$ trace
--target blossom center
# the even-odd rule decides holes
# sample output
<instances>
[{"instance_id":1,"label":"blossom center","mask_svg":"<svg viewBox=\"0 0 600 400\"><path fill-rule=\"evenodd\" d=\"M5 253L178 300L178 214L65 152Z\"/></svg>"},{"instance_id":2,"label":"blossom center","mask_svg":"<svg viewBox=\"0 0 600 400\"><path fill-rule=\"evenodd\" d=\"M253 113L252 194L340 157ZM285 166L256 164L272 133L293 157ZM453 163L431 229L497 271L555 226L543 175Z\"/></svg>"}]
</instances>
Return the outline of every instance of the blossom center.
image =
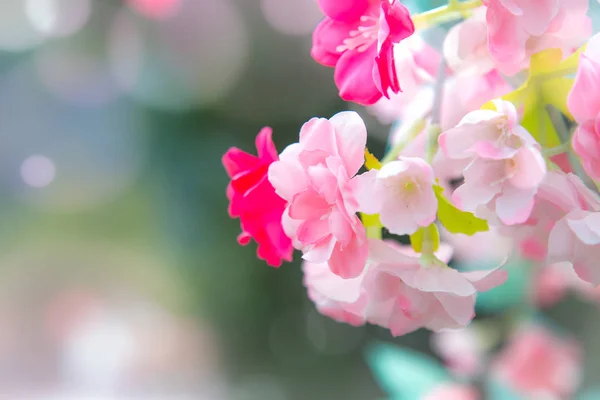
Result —
<instances>
[{"instance_id":1,"label":"blossom center","mask_svg":"<svg viewBox=\"0 0 600 400\"><path fill-rule=\"evenodd\" d=\"M355 50L359 52L365 52L371 45L377 41L379 28L379 17L365 15L360 18L361 23L356 30L349 31L349 37L343 41L343 44L338 46L336 50L341 53L347 50Z\"/></svg>"}]
</instances>

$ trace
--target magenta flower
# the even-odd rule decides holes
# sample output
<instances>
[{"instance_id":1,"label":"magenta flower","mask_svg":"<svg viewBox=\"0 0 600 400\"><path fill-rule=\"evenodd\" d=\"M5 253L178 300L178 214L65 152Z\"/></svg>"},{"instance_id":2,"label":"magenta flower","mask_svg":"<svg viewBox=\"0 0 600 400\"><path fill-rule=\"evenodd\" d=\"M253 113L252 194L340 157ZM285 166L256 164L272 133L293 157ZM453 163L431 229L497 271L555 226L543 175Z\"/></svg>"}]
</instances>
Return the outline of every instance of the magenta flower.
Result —
<instances>
[{"instance_id":1,"label":"magenta flower","mask_svg":"<svg viewBox=\"0 0 600 400\"><path fill-rule=\"evenodd\" d=\"M258 157L247 153L237 148L230 148L221 159L231 181L227 189L227 196L230 202L229 207L229 213L232 218L240 217L242 232L238 237L238 242L243 245L247 245L252 237L258 244L257 256L276 268L281 265L282 260L291 261L293 249L291 241L286 235L283 230L281 221L283 212L286 206L286 201L277 195L273 187L267 178L268 166L278 159L278 154L272 140L272 129L266 127L261 130L256 139L256 147L258 151Z\"/></svg>"},{"instance_id":2,"label":"magenta flower","mask_svg":"<svg viewBox=\"0 0 600 400\"><path fill-rule=\"evenodd\" d=\"M400 86L397 74L393 49L395 44L412 35L415 29L408 10L397 0L319 0L319 4L326 16L313 32L313 46L311 52L314 59L324 66L335 67L334 79L342 99L365 105L375 104L382 96L389 98L389 91L396 93L400 92Z\"/></svg>"}]
</instances>

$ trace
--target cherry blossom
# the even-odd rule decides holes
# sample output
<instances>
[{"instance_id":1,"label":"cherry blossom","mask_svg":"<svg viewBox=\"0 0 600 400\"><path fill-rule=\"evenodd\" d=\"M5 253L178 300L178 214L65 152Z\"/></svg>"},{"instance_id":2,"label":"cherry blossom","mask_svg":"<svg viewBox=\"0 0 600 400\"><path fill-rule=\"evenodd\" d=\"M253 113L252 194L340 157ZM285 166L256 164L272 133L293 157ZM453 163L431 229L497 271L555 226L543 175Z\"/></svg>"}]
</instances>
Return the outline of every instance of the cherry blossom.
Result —
<instances>
[{"instance_id":1,"label":"cherry blossom","mask_svg":"<svg viewBox=\"0 0 600 400\"><path fill-rule=\"evenodd\" d=\"M392 233L400 235L411 234L420 228L428 226L436 219L437 207L437 201L433 188L435 178L432 168L422 158L402 157L397 160L386 164L379 170L373 170L359 177L359 188L356 193L360 211L370 214L379 214L382 224Z\"/></svg>"},{"instance_id":2,"label":"cherry blossom","mask_svg":"<svg viewBox=\"0 0 600 400\"><path fill-rule=\"evenodd\" d=\"M382 241L371 240L369 259L371 264L364 281L365 289L369 295L367 310L367 317L369 322L388 328L394 336L402 335L423 328L438 331L445 329L457 329L467 326L475 315L474 308L476 293L486 291L504 283L507 278L507 272L498 268L486 271L474 271L462 273L446 266L443 262L433 258L427 259L419 258L409 252L390 245ZM446 258L438 253L441 258L449 259L448 247L440 246L439 252L446 252Z\"/></svg>"},{"instance_id":3,"label":"cherry blossom","mask_svg":"<svg viewBox=\"0 0 600 400\"><path fill-rule=\"evenodd\" d=\"M364 226L356 215L358 206L354 194L354 183L350 180L359 170L363 163L367 132L363 120L354 112L343 112L337 114L328 120L323 118L313 118L303 126L300 132L299 142L289 146L281 153L279 161L273 163L269 169L269 180L279 195L290 203L284 212L283 222L285 231L293 240L294 245L304 253L302 258L313 263L322 263L327 262L334 273L344 278L352 278L360 275L364 267L367 255L367 246Z\"/></svg>"},{"instance_id":4,"label":"cherry blossom","mask_svg":"<svg viewBox=\"0 0 600 400\"><path fill-rule=\"evenodd\" d=\"M341 2L337 0L319 0L319 4L326 16L313 32L313 45L311 53L316 61L326 66L335 67L334 78L341 97L345 100L365 105L373 104L383 96L389 98L389 92L396 93L400 91L400 78L395 66L394 45L411 36L414 31L414 26L407 9L397 0L352 0Z\"/></svg>"},{"instance_id":5,"label":"cherry blossom","mask_svg":"<svg viewBox=\"0 0 600 400\"><path fill-rule=\"evenodd\" d=\"M590 40L584 53L580 56L579 65L574 85L567 99L569 109L579 124L572 138L573 149L580 157L585 170L593 179L600 179L600 35L595 35Z\"/></svg>"},{"instance_id":6,"label":"cherry blossom","mask_svg":"<svg viewBox=\"0 0 600 400\"><path fill-rule=\"evenodd\" d=\"M304 273L304 284L307 288L308 296L315 304L317 309L320 313L340 322L344 322L354 326L364 325L366 318L365 312L367 297L362 285L364 273L355 278L344 279L333 273L327 263L312 263L304 260L302 268Z\"/></svg>"},{"instance_id":7,"label":"cherry blossom","mask_svg":"<svg viewBox=\"0 0 600 400\"><path fill-rule=\"evenodd\" d=\"M472 16L458 23L449 30L443 45L444 56L450 68L456 73L461 75L482 76L496 69L496 63L489 51L487 37L487 25L485 17L485 7L475 9Z\"/></svg>"},{"instance_id":8,"label":"cherry blossom","mask_svg":"<svg viewBox=\"0 0 600 400\"><path fill-rule=\"evenodd\" d=\"M449 370L457 376L464 377L475 376L483 365L484 347L479 336L477 331L471 326L462 329L442 331L434 333L431 337L431 347L442 359Z\"/></svg>"},{"instance_id":9,"label":"cherry blossom","mask_svg":"<svg viewBox=\"0 0 600 400\"><path fill-rule=\"evenodd\" d=\"M257 256L272 266L280 266L282 261L291 261L293 249L291 242L282 229L282 216L287 202L277 195L273 187L267 178L267 172L270 165L278 160L278 154L272 140L272 130L264 127L256 137L256 147L258 151L258 157L247 153L237 148L230 148L222 158L223 164L231 180L227 188L227 196L229 200L229 213L232 218L236 217L240 218L242 232L238 238L238 242L243 245L248 244L251 238L258 243Z\"/></svg>"},{"instance_id":10,"label":"cherry blossom","mask_svg":"<svg viewBox=\"0 0 600 400\"><path fill-rule=\"evenodd\" d=\"M499 355L492 366L492 375L503 383L509 385L512 389L528 398L570 398L580 384L581 378L581 350L578 343L570 339L556 336L544 328L536 326L522 328L515 333L508 344Z\"/></svg>"},{"instance_id":11,"label":"cherry blossom","mask_svg":"<svg viewBox=\"0 0 600 400\"><path fill-rule=\"evenodd\" d=\"M505 74L512 75L517 73L528 66L531 55L550 48L560 48L566 50L571 50L580 46L591 33L591 20L586 15L588 8L588 0L484 0L488 29L487 34L490 53L496 61L498 68Z\"/></svg>"},{"instance_id":12,"label":"cherry blossom","mask_svg":"<svg viewBox=\"0 0 600 400\"><path fill-rule=\"evenodd\" d=\"M578 177L572 174L566 174L559 171L551 171L545 177L536 194L534 207L527 221L517 227L505 231L507 236L511 236L515 241L517 248L525 258L536 261L544 261L547 256L547 246L550 233L556 222L572 210L582 209L586 210L593 206L593 196L585 186Z\"/></svg>"},{"instance_id":13,"label":"cherry blossom","mask_svg":"<svg viewBox=\"0 0 600 400\"><path fill-rule=\"evenodd\" d=\"M453 200L457 206L487 218L496 216L505 224L510 225L522 223L528 219L534 204L534 196L546 173L546 165L540 151L540 147L526 130L518 124L516 108L510 102L495 100L496 111L487 110L474 111L466 115L456 127L440 134L439 143L446 156L453 159L467 159L472 160L464 172L465 182L453 193Z\"/></svg>"},{"instance_id":14,"label":"cherry blossom","mask_svg":"<svg viewBox=\"0 0 600 400\"><path fill-rule=\"evenodd\" d=\"M383 97L367 109L383 123L390 123L399 118L403 119L415 114L411 106L415 102L415 98L425 86L434 82L441 59L441 55L432 47L426 43L420 35L414 34L394 46L394 56L397 75L402 78L402 93L390 93L389 98Z\"/></svg>"}]
</instances>

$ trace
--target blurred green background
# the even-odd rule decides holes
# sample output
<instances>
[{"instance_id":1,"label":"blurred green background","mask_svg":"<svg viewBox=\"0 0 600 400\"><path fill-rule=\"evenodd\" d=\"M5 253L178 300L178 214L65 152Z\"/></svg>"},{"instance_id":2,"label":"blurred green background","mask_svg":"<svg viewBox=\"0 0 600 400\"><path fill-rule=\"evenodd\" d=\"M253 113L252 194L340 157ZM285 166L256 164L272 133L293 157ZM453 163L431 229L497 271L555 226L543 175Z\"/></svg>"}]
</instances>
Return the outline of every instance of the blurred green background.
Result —
<instances>
[{"instance_id":1,"label":"blurred green background","mask_svg":"<svg viewBox=\"0 0 600 400\"><path fill-rule=\"evenodd\" d=\"M103 397L288 400L303 399L374 399L383 397L363 357L365 345L377 341L393 342L427 351L429 334L421 331L395 340L385 330L375 327L352 328L320 316L307 298L300 268L300 257L276 270L256 259L254 245L240 247L236 241L240 223L228 217L225 190L228 181L220 157L232 145L253 153L255 134L265 125L272 126L278 150L295 141L301 124L314 116L328 117L349 107L338 98L330 69L319 66L310 58L311 33L322 16L314 0L21 0L0 2L0 239L0 393L11 398L88 398ZM560 306L555 313L589 342L598 327L596 308L578 302ZM357 109L368 122L370 151L383 155L388 127L380 125L363 109ZM420 2L411 6L424 9L442 2ZM600 354L597 344L588 354Z\"/></svg>"}]
</instances>

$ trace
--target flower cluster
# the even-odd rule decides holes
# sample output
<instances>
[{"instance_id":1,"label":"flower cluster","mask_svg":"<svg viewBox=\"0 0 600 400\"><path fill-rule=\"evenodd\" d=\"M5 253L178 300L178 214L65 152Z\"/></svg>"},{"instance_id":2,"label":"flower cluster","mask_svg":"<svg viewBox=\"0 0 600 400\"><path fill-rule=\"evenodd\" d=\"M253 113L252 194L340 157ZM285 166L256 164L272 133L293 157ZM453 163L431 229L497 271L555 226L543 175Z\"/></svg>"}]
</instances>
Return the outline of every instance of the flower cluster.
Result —
<instances>
[{"instance_id":1,"label":"flower cluster","mask_svg":"<svg viewBox=\"0 0 600 400\"><path fill-rule=\"evenodd\" d=\"M438 332L465 327L474 319L477 294L502 286L509 276L503 265L511 252L553 271L558 268L591 286L600 284L600 207L595 181L600 180L600 36L592 36L587 0L450 0L446 6L414 15L398 0L317 0L325 16L314 32L311 55L319 64L335 68L334 77L341 98L364 106L383 123L397 121L390 137L391 149L380 161L367 150L367 126L356 111L344 111L328 118L312 118L301 127L298 140L277 154L269 128L262 129L256 140L258 157L232 147L222 159L231 181L227 190L231 216L240 218L242 233L238 240L243 245L254 239L258 244L258 256L274 267L292 259L293 248L302 252L304 280L308 295L322 314L351 325L373 324L388 328L394 336L424 328ZM439 50L425 41L421 33L428 28L454 20ZM495 268L462 270L449 266L451 260L480 260L482 255L495 260ZM519 362L509 357L497 367L508 378L519 368L506 366ZM383 231L391 237L405 236L410 246L382 236ZM519 348L538 336L518 340L513 347Z\"/></svg>"}]
</instances>

